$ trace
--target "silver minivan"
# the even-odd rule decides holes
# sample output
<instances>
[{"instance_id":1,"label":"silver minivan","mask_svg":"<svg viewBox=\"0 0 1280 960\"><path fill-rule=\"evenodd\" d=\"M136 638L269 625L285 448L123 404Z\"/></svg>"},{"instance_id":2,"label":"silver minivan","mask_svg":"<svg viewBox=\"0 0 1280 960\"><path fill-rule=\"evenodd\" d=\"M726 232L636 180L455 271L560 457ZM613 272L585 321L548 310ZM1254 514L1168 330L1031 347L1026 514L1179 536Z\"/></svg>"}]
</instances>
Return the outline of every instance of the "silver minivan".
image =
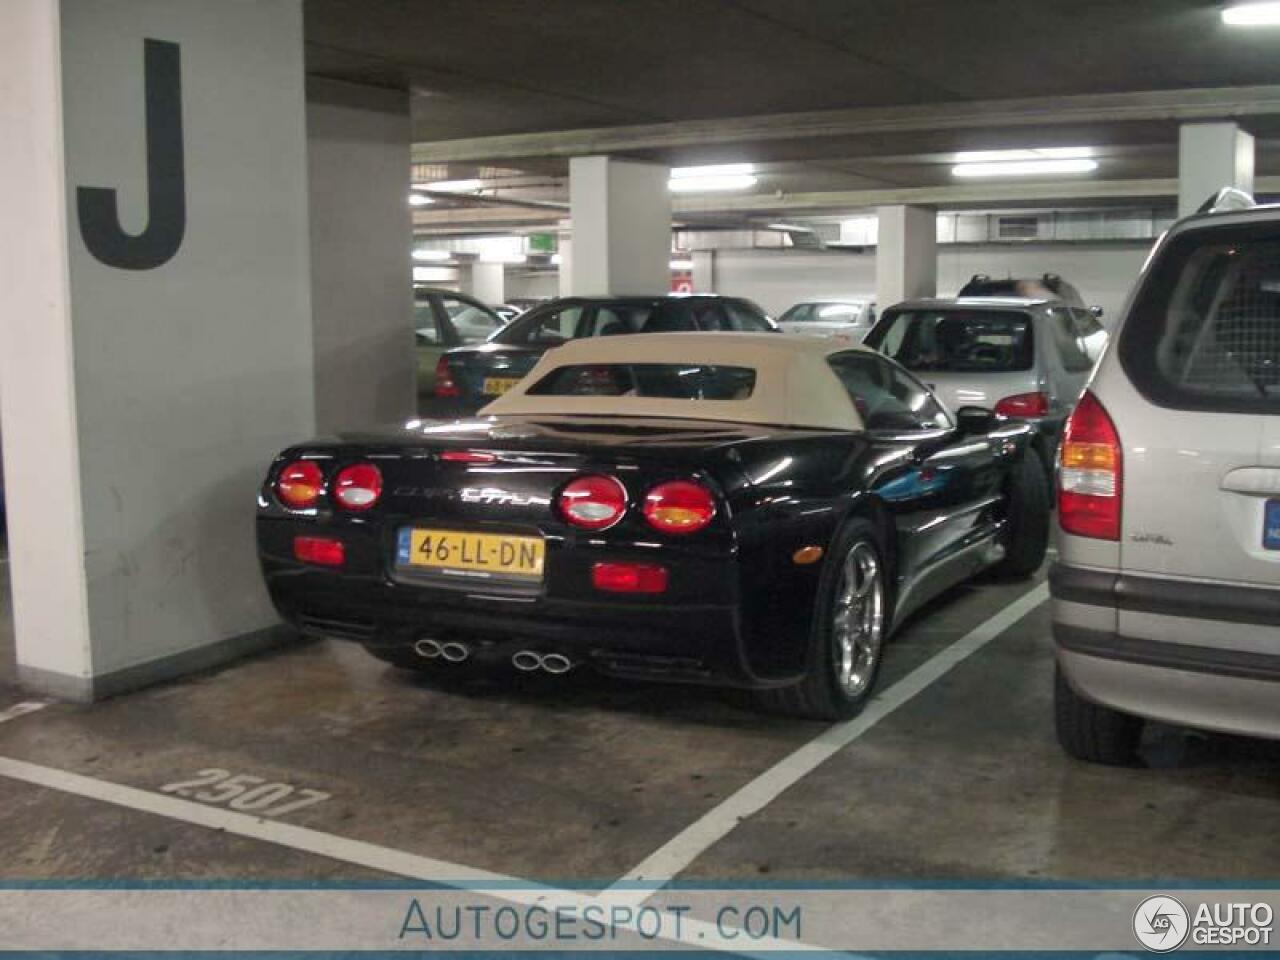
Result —
<instances>
[{"instance_id":1,"label":"silver minivan","mask_svg":"<svg viewBox=\"0 0 1280 960\"><path fill-rule=\"evenodd\" d=\"M1068 754L1090 761L1119 764L1135 758L1144 718L1221 731L1280 739L1280 207L1193 216L1178 223L1160 240L1139 279L1113 340L1065 430L1060 456L1059 494L1060 558L1051 573L1053 629L1057 656L1056 721L1059 740Z\"/></svg>"},{"instance_id":2,"label":"silver minivan","mask_svg":"<svg viewBox=\"0 0 1280 960\"><path fill-rule=\"evenodd\" d=\"M1056 300L1003 297L916 300L904 302L887 309L863 342L900 362L929 385L952 412L969 405L988 408L1003 416L1035 422L1041 427L1038 449L1047 473L1051 473L1055 450L1063 424L1081 392L1095 363L1091 353L1106 335L1092 312Z\"/></svg>"}]
</instances>

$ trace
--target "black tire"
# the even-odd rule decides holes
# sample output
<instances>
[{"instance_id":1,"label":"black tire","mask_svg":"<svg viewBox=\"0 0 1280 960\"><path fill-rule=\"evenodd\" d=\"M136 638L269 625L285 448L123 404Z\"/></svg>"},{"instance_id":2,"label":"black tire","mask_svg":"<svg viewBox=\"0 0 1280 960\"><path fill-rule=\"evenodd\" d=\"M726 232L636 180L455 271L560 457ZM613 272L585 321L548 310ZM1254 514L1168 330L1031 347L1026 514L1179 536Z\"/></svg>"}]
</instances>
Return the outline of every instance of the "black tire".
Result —
<instances>
[{"instance_id":1,"label":"black tire","mask_svg":"<svg viewBox=\"0 0 1280 960\"><path fill-rule=\"evenodd\" d=\"M886 552L871 524L863 520L852 520L836 535L823 567L810 627L805 676L799 683L785 687L756 691L756 704L765 711L810 719L832 721L848 719L859 713L874 691L882 657L883 644L891 621L889 605L889 570L884 561ZM878 573L878 584L870 589L877 597L879 624L873 643L875 654L859 675L865 678L856 693L850 693L839 681L833 622L840 607L845 583L845 561L856 554L861 562L869 555L874 557ZM856 616L861 620L863 607L858 605Z\"/></svg>"},{"instance_id":2,"label":"black tire","mask_svg":"<svg viewBox=\"0 0 1280 960\"><path fill-rule=\"evenodd\" d=\"M1039 457L1029 451L1011 467L1006 484L1007 510L1006 517L1008 525L1003 538L1005 557L992 571L1000 578L1026 578L1035 573L1043 563L1048 544L1050 529L1049 493Z\"/></svg>"},{"instance_id":3,"label":"black tire","mask_svg":"<svg viewBox=\"0 0 1280 960\"><path fill-rule=\"evenodd\" d=\"M1082 761L1115 766L1130 766L1136 764L1144 723L1142 719L1089 701L1079 696L1071 687L1058 667L1055 672L1055 726L1060 745L1067 754Z\"/></svg>"}]
</instances>

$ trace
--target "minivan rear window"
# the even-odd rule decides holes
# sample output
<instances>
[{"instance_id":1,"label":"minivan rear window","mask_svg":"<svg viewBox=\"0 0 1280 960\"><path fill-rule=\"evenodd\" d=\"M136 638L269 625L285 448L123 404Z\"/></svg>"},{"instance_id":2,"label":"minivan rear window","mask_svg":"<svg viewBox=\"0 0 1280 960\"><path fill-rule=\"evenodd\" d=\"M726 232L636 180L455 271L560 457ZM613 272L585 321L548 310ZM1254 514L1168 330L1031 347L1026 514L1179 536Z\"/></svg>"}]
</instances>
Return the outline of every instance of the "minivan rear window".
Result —
<instances>
[{"instance_id":1,"label":"minivan rear window","mask_svg":"<svg viewBox=\"0 0 1280 960\"><path fill-rule=\"evenodd\" d=\"M866 339L866 344L889 356L913 372L968 372L977 373L1023 371L1031 369L1034 357L1031 318L1025 312L970 309L929 309L888 313Z\"/></svg>"},{"instance_id":2,"label":"minivan rear window","mask_svg":"<svg viewBox=\"0 0 1280 960\"><path fill-rule=\"evenodd\" d=\"M1132 382L1152 402L1166 407L1217 412L1280 413L1280 244L1273 225L1197 230L1175 237L1160 251L1135 301L1118 346L1121 363Z\"/></svg>"},{"instance_id":3,"label":"minivan rear window","mask_svg":"<svg viewBox=\"0 0 1280 960\"><path fill-rule=\"evenodd\" d=\"M622 396L698 400L746 400L753 394L757 374L752 368L681 363L647 363L643 364L586 364L562 366L550 372L526 392L531 396Z\"/></svg>"}]
</instances>

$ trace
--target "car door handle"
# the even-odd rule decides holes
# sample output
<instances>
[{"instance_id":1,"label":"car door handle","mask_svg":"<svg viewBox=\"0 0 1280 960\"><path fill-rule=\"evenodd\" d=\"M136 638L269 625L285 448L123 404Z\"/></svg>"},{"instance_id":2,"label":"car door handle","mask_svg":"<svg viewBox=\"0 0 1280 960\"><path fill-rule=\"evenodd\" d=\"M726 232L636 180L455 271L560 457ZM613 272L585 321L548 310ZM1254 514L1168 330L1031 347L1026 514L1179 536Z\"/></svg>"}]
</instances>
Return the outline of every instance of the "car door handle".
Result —
<instances>
[{"instance_id":1,"label":"car door handle","mask_svg":"<svg viewBox=\"0 0 1280 960\"><path fill-rule=\"evenodd\" d=\"M1260 496L1280 496L1280 469L1263 467L1247 467L1233 470L1227 473L1220 483L1220 489L1225 491Z\"/></svg>"}]
</instances>

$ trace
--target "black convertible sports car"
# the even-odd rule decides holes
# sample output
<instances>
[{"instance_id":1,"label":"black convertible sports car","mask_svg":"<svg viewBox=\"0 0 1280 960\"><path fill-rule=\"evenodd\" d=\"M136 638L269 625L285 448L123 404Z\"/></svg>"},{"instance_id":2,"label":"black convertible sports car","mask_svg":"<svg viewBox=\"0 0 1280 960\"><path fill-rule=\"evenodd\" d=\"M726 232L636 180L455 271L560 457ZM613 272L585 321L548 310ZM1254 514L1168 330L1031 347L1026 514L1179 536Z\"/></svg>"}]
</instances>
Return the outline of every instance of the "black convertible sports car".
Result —
<instances>
[{"instance_id":1,"label":"black convertible sports car","mask_svg":"<svg viewBox=\"0 0 1280 960\"><path fill-rule=\"evenodd\" d=\"M545 356L527 378L469 422L410 421L399 428L310 442L284 450L270 469L259 497L258 542L266 583L282 616L305 632L355 640L390 663L433 672L490 667L559 673L584 665L610 674L749 687L772 709L821 718L850 717L871 693L886 636L927 599L986 568L1025 577L1041 565L1048 534L1048 496L1042 469L1026 454L1034 429L970 407L951 417L918 380L879 353L833 341L772 334L684 334L597 338L573 342Z\"/></svg>"}]
</instances>

